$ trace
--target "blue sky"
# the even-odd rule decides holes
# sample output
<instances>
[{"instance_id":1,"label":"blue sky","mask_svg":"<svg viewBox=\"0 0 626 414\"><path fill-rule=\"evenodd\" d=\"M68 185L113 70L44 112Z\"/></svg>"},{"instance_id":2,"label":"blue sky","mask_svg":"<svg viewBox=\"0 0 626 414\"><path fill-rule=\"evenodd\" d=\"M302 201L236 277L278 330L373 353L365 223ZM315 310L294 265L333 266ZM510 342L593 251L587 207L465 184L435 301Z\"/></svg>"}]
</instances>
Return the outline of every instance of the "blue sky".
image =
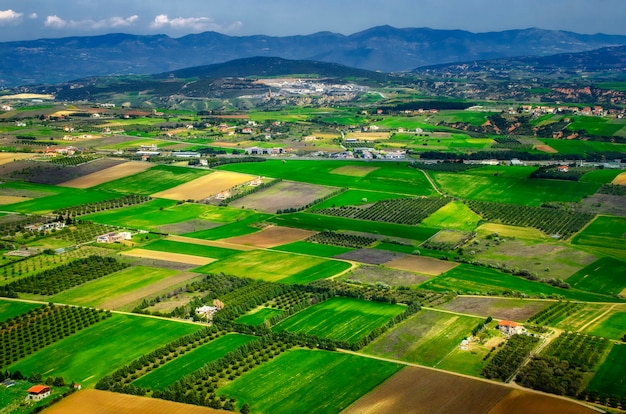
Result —
<instances>
[{"instance_id":1,"label":"blue sky","mask_svg":"<svg viewBox=\"0 0 626 414\"><path fill-rule=\"evenodd\" d=\"M5 41L72 36L84 36L111 33L153 34L164 33L174 37L206 31L213 31L238 36L261 34L276 36L307 34L323 31L351 34L371 27L386 24L396 27L428 27L436 29L460 29L475 32L483 32L534 27L588 33L626 34L626 0L363 0L318 0L303 2L292 0L36 0L0 0L0 41Z\"/></svg>"}]
</instances>

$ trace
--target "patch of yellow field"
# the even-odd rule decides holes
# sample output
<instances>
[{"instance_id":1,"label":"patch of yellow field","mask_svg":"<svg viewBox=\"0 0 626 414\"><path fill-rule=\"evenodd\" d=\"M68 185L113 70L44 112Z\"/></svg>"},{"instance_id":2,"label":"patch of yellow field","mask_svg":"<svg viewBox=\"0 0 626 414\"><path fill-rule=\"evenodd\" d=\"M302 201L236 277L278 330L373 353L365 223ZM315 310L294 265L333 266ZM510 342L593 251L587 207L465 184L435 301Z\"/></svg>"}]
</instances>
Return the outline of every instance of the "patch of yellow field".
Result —
<instances>
[{"instance_id":1,"label":"patch of yellow field","mask_svg":"<svg viewBox=\"0 0 626 414\"><path fill-rule=\"evenodd\" d=\"M11 204L32 200L32 198L15 196L0 196L0 205L6 205Z\"/></svg>"},{"instance_id":2,"label":"patch of yellow field","mask_svg":"<svg viewBox=\"0 0 626 414\"><path fill-rule=\"evenodd\" d=\"M61 110L52 114L51 116L55 117L59 117L63 116L64 117L74 113L80 112L82 111L70 110Z\"/></svg>"},{"instance_id":3,"label":"patch of yellow field","mask_svg":"<svg viewBox=\"0 0 626 414\"><path fill-rule=\"evenodd\" d=\"M223 240L218 241L210 240L199 239L188 237L176 235L170 235L165 238L168 240L184 243L200 245L215 247L226 248L243 251L249 251L256 249L253 247L230 243Z\"/></svg>"},{"instance_id":4,"label":"patch of yellow field","mask_svg":"<svg viewBox=\"0 0 626 414\"><path fill-rule=\"evenodd\" d=\"M355 138L359 140L368 141L388 139L390 135L388 132L352 132L348 134L347 133L346 138Z\"/></svg>"},{"instance_id":5,"label":"patch of yellow field","mask_svg":"<svg viewBox=\"0 0 626 414\"><path fill-rule=\"evenodd\" d=\"M433 276L437 276L458 266L458 263L441 260L429 257L413 256L405 256L385 263L384 266L402 270L410 271Z\"/></svg>"},{"instance_id":6,"label":"patch of yellow field","mask_svg":"<svg viewBox=\"0 0 626 414\"><path fill-rule=\"evenodd\" d=\"M543 144L541 145L535 145L533 148L533 149L544 152L549 153L557 153L558 151L548 145Z\"/></svg>"},{"instance_id":7,"label":"patch of yellow field","mask_svg":"<svg viewBox=\"0 0 626 414\"><path fill-rule=\"evenodd\" d=\"M196 200L201 200L236 186L252 181L256 176L245 174L226 171L217 171L170 189L153 194L152 197L183 201L191 199Z\"/></svg>"},{"instance_id":8,"label":"patch of yellow field","mask_svg":"<svg viewBox=\"0 0 626 414\"><path fill-rule=\"evenodd\" d=\"M331 169L330 173L355 177L363 177L373 171L374 171L380 168L376 167L354 166L343 166L332 170Z\"/></svg>"},{"instance_id":9,"label":"patch of yellow field","mask_svg":"<svg viewBox=\"0 0 626 414\"><path fill-rule=\"evenodd\" d=\"M29 153L7 153L3 152L1 153L0 154L0 165L6 164L14 161L27 159L31 159L33 158L33 154Z\"/></svg>"},{"instance_id":10,"label":"patch of yellow field","mask_svg":"<svg viewBox=\"0 0 626 414\"><path fill-rule=\"evenodd\" d=\"M100 171L70 180L60 184L60 186L83 189L88 188L110 181L136 174L144 171L148 169L152 166L150 163L137 161L128 162L104 169Z\"/></svg>"},{"instance_id":11,"label":"patch of yellow field","mask_svg":"<svg viewBox=\"0 0 626 414\"><path fill-rule=\"evenodd\" d=\"M612 182L612 184L619 185L626 185L626 172L620 174L616 177L614 179Z\"/></svg>"},{"instance_id":12,"label":"patch of yellow field","mask_svg":"<svg viewBox=\"0 0 626 414\"><path fill-rule=\"evenodd\" d=\"M515 226L491 223L487 223L478 227L476 230L478 237L484 237L496 233L502 237L512 237L520 239L533 240L541 240L550 238L538 229Z\"/></svg>"},{"instance_id":13,"label":"patch of yellow field","mask_svg":"<svg viewBox=\"0 0 626 414\"><path fill-rule=\"evenodd\" d=\"M293 228L274 226L272 226L255 233L247 235L224 239L220 240L224 242L242 245L249 245L262 248L269 248L302 240L312 236L318 232Z\"/></svg>"},{"instance_id":14,"label":"patch of yellow field","mask_svg":"<svg viewBox=\"0 0 626 414\"><path fill-rule=\"evenodd\" d=\"M167 261L187 264L200 266L214 262L216 259L183 254L166 252L141 249L134 249L120 253L120 254L131 257L135 257Z\"/></svg>"},{"instance_id":15,"label":"patch of yellow field","mask_svg":"<svg viewBox=\"0 0 626 414\"><path fill-rule=\"evenodd\" d=\"M53 100L54 96L50 94L38 94L24 93L20 93L22 94L5 95L4 94L3 99L38 99Z\"/></svg>"}]
</instances>

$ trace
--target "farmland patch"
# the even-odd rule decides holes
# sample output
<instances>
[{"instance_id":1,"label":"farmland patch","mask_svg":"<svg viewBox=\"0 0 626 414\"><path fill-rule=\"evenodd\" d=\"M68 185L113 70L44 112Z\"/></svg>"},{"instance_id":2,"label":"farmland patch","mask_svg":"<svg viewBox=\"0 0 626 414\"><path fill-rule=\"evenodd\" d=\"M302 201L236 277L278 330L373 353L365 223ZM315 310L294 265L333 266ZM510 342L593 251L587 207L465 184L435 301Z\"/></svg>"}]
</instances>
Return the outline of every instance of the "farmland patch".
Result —
<instances>
[{"instance_id":1,"label":"farmland patch","mask_svg":"<svg viewBox=\"0 0 626 414\"><path fill-rule=\"evenodd\" d=\"M621 249L626 249L626 218L620 217L599 216L580 233L572 239L572 243L576 244L603 247L611 247Z\"/></svg>"},{"instance_id":2,"label":"farmland patch","mask_svg":"<svg viewBox=\"0 0 626 414\"><path fill-rule=\"evenodd\" d=\"M440 306L441 309L485 317L491 316L497 319L501 319L517 321L524 321L533 315L551 305L552 302L542 301L536 301L520 299L496 298L471 297L465 296L458 296L450 302L444 304Z\"/></svg>"},{"instance_id":3,"label":"farmland patch","mask_svg":"<svg viewBox=\"0 0 626 414\"><path fill-rule=\"evenodd\" d=\"M256 178L252 175L236 173L225 171L217 171L212 173L163 191L155 193L151 196L155 197L181 201L190 199L195 200L201 200L229 189L235 186L246 183Z\"/></svg>"},{"instance_id":4,"label":"farmland patch","mask_svg":"<svg viewBox=\"0 0 626 414\"><path fill-rule=\"evenodd\" d=\"M323 198L333 193L338 188L288 181L281 181L279 183L229 203L230 207L251 209L269 213L275 213L279 210L284 211L301 208L321 198Z\"/></svg>"},{"instance_id":5,"label":"farmland patch","mask_svg":"<svg viewBox=\"0 0 626 414\"><path fill-rule=\"evenodd\" d=\"M0 323L14 317L22 314L36 308L40 307L42 305L37 304L22 302L6 300L0 300Z\"/></svg>"},{"instance_id":6,"label":"farmland patch","mask_svg":"<svg viewBox=\"0 0 626 414\"><path fill-rule=\"evenodd\" d=\"M404 256L384 263L385 266L401 270L411 271L433 276L437 276L452 269L458 265L458 263L447 261L445 261L429 257L411 256Z\"/></svg>"},{"instance_id":7,"label":"farmland patch","mask_svg":"<svg viewBox=\"0 0 626 414\"><path fill-rule=\"evenodd\" d=\"M615 340L621 340L626 334L626 307L621 307L620 309L616 309L601 316L600 319L596 320L586 327L585 332L591 335L601 336Z\"/></svg>"},{"instance_id":8,"label":"farmland patch","mask_svg":"<svg viewBox=\"0 0 626 414\"><path fill-rule=\"evenodd\" d=\"M620 344L614 344L608 356L604 362L599 368L586 389L589 391L596 391L602 394L611 395L615 395L623 398L626 387L626 371L623 366L626 366L626 345Z\"/></svg>"},{"instance_id":9,"label":"farmland patch","mask_svg":"<svg viewBox=\"0 0 626 414\"><path fill-rule=\"evenodd\" d=\"M77 178L59 184L60 186L85 189L114 180L122 178L145 171L152 166L150 163L136 161L132 161L117 165Z\"/></svg>"},{"instance_id":10,"label":"farmland patch","mask_svg":"<svg viewBox=\"0 0 626 414\"><path fill-rule=\"evenodd\" d=\"M281 245L298 241L303 240L317 233L316 232L294 228L275 226L271 226L252 234L230 238L220 240L227 243L247 245L263 248L270 248Z\"/></svg>"},{"instance_id":11,"label":"farmland patch","mask_svg":"<svg viewBox=\"0 0 626 414\"><path fill-rule=\"evenodd\" d=\"M332 257L337 256L350 251L354 249L344 247L328 245L303 241L296 242L275 247L274 250L286 252L297 253L329 258Z\"/></svg>"},{"instance_id":12,"label":"farmland patch","mask_svg":"<svg viewBox=\"0 0 626 414\"><path fill-rule=\"evenodd\" d=\"M177 223L166 224L161 226L157 226L156 228L159 232L163 233L172 234L182 234L211 229L223 224L200 219L192 219Z\"/></svg>"},{"instance_id":13,"label":"farmland patch","mask_svg":"<svg viewBox=\"0 0 626 414\"><path fill-rule=\"evenodd\" d=\"M423 275L413 272L398 270L380 266L360 266L337 279L344 280L356 283L363 283L375 285L380 284L391 286L404 286L413 287L430 279L430 276Z\"/></svg>"},{"instance_id":14,"label":"farmland patch","mask_svg":"<svg viewBox=\"0 0 626 414\"><path fill-rule=\"evenodd\" d=\"M130 176L107 182L96 187L100 189L126 193L131 193L148 195L160 192L177 186L208 174L209 172L205 170L163 165L157 165L143 172Z\"/></svg>"},{"instance_id":15,"label":"farmland patch","mask_svg":"<svg viewBox=\"0 0 626 414\"><path fill-rule=\"evenodd\" d=\"M381 264L389 262L399 257L403 257L405 254L385 250L375 249L360 249L341 254L334 257L339 259L356 261L357 262L371 264Z\"/></svg>"},{"instance_id":16,"label":"farmland patch","mask_svg":"<svg viewBox=\"0 0 626 414\"><path fill-rule=\"evenodd\" d=\"M454 201L445 205L422 221L422 224L431 227L437 227L468 231L474 231L478 224L483 219L463 203L459 201Z\"/></svg>"},{"instance_id":17,"label":"farmland patch","mask_svg":"<svg viewBox=\"0 0 626 414\"><path fill-rule=\"evenodd\" d=\"M530 412L541 413L557 413L580 414L595 414L598 412L590 408L565 399L556 398L548 395L520 390L512 390L509 394L495 405L487 414L526 414Z\"/></svg>"},{"instance_id":18,"label":"farmland patch","mask_svg":"<svg viewBox=\"0 0 626 414\"><path fill-rule=\"evenodd\" d=\"M349 176L356 177L364 177L371 172L377 170L377 167L371 167L354 165L344 166L328 171L332 174L336 174Z\"/></svg>"},{"instance_id":19,"label":"farmland patch","mask_svg":"<svg viewBox=\"0 0 626 414\"><path fill-rule=\"evenodd\" d=\"M16 196L6 196L2 195L1 197L0 195L0 205L5 205L17 203L31 200L31 198Z\"/></svg>"},{"instance_id":20,"label":"farmland patch","mask_svg":"<svg viewBox=\"0 0 626 414\"><path fill-rule=\"evenodd\" d=\"M567 282L573 286L583 290L613 295L620 295L626 287L626 262L607 257L605 257L596 261L585 267L567 279Z\"/></svg>"},{"instance_id":21,"label":"farmland patch","mask_svg":"<svg viewBox=\"0 0 626 414\"><path fill-rule=\"evenodd\" d=\"M158 240L150 243L144 246L144 249L164 252L169 253L174 253L190 255L216 259L223 259L239 252L239 250L230 249L222 247L218 247L200 243L190 243L173 240L169 238L166 240Z\"/></svg>"},{"instance_id":22,"label":"farmland patch","mask_svg":"<svg viewBox=\"0 0 626 414\"><path fill-rule=\"evenodd\" d=\"M626 185L626 172L625 174L624 172L620 174L613 179L612 184L621 185Z\"/></svg>"},{"instance_id":23,"label":"farmland patch","mask_svg":"<svg viewBox=\"0 0 626 414\"><path fill-rule=\"evenodd\" d=\"M190 255L186 254L163 252L144 249L131 249L131 250L120 253L125 256L136 257L147 259L161 260L193 265L200 266L209 264L215 261L215 259Z\"/></svg>"}]
</instances>

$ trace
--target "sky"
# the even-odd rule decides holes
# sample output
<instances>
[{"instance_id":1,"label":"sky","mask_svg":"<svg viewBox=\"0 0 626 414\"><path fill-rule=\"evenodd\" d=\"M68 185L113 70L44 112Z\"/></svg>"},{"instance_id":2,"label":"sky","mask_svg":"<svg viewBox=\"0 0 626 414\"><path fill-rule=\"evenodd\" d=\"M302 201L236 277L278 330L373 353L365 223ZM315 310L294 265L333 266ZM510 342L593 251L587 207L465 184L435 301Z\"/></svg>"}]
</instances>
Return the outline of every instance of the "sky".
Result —
<instances>
[{"instance_id":1,"label":"sky","mask_svg":"<svg viewBox=\"0 0 626 414\"><path fill-rule=\"evenodd\" d=\"M349 35L378 25L388 25L399 28L412 27L427 27L435 29L457 29L475 32L484 32L535 27L545 29L564 30L588 34L601 33L626 35L626 0L375 0L311 0L304 2L293 0L9 0L0 0L0 41L26 40L75 36L87 36L112 33L149 34L166 34L172 37L180 37L188 34L213 31L233 36L243 36L259 34L274 36L301 35L327 31Z\"/></svg>"}]
</instances>

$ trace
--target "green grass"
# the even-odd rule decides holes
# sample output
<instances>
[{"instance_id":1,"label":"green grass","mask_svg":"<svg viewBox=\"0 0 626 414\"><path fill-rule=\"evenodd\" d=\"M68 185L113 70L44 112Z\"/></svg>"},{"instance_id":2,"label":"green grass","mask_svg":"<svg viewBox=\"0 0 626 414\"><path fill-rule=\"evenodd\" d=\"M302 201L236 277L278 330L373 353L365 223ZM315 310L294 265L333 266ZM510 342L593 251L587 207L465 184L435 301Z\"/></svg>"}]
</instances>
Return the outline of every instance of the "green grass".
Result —
<instances>
[{"instance_id":1,"label":"green grass","mask_svg":"<svg viewBox=\"0 0 626 414\"><path fill-rule=\"evenodd\" d=\"M155 390L161 390L177 381L184 376L199 369L207 363L220 358L226 354L249 342L256 339L252 336L234 333L222 336L201 346L194 349L155 369L133 382L134 385Z\"/></svg>"},{"instance_id":2,"label":"green grass","mask_svg":"<svg viewBox=\"0 0 626 414\"><path fill-rule=\"evenodd\" d=\"M620 294L626 287L626 262L607 257L604 257L585 267L567 279L568 283L577 288L588 291L612 295Z\"/></svg>"},{"instance_id":3,"label":"green grass","mask_svg":"<svg viewBox=\"0 0 626 414\"><path fill-rule=\"evenodd\" d=\"M210 173L204 170L172 166L158 165L143 172L127 177L105 183L93 188L124 193L130 193L150 195L167 189L172 188Z\"/></svg>"},{"instance_id":4,"label":"green grass","mask_svg":"<svg viewBox=\"0 0 626 414\"><path fill-rule=\"evenodd\" d=\"M383 200L403 198L407 196L402 195L379 192L360 190L349 190L320 203L313 208L317 209L335 207L349 205L361 205L373 203Z\"/></svg>"},{"instance_id":5,"label":"green grass","mask_svg":"<svg viewBox=\"0 0 626 414\"><path fill-rule=\"evenodd\" d=\"M63 292L49 299L51 302L85 306L93 306L98 307L105 302L115 298L120 297L176 274L178 271L172 270L139 266L128 268L102 278L91 281L72 289Z\"/></svg>"},{"instance_id":6,"label":"green grass","mask_svg":"<svg viewBox=\"0 0 626 414\"><path fill-rule=\"evenodd\" d=\"M260 228L253 225L264 221L272 217L270 214L254 213L246 217L235 222L210 229L183 234L183 236L207 240L214 240L245 235L260 231Z\"/></svg>"},{"instance_id":7,"label":"green grass","mask_svg":"<svg viewBox=\"0 0 626 414\"><path fill-rule=\"evenodd\" d=\"M600 187L600 183L590 183L556 180L534 179L506 175L490 176L471 174L431 172L431 175L441 189L450 196L485 201L496 201L504 203L538 206L545 202L578 202L584 197L595 193Z\"/></svg>"},{"instance_id":8,"label":"green grass","mask_svg":"<svg viewBox=\"0 0 626 414\"><path fill-rule=\"evenodd\" d=\"M364 349L366 353L384 357L397 359L429 366L435 366L445 357L458 346L463 339L471 335L471 331L482 320L479 318L429 310L422 310L397 326L392 330L369 345Z\"/></svg>"},{"instance_id":9,"label":"green grass","mask_svg":"<svg viewBox=\"0 0 626 414\"><path fill-rule=\"evenodd\" d=\"M240 251L236 250L188 243L178 242L167 240L158 240L142 247L142 248L150 250L192 255L217 259L223 259L235 254L240 253Z\"/></svg>"},{"instance_id":10,"label":"green grass","mask_svg":"<svg viewBox=\"0 0 626 414\"><path fill-rule=\"evenodd\" d=\"M9 319L27 312L32 309L38 308L42 305L37 304L5 300L0 300L0 322L5 321Z\"/></svg>"},{"instance_id":11,"label":"green grass","mask_svg":"<svg viewBox=\"0 0 626 414\"><path fill-rule=\"evenodd\" d=\"M592 135L607 136L612 136L617 132L624 127L624 123L622 122L610 120L608 118L587 116L571 116L572 123L567 128L568 130L573 131L583 130Z\"/></svg>"},{"instance_id":12,"label":"green grass","mask_svg":"<svg viewBox=\"0 0 626 414\"><path fill-rule=\"evenodd\" d=\"M87 388L93 387L100 378L111 373L121 366L181 336L190 334L201 328L200 326L159 319L117 314L109 318L43 349L10 366L9 371L19 370L23 373L39 372L47 376L61 376L68 380L75 381Z\"/></svg>"},{"instance_id":13,"label":"green grass","mask_svg":"<svg viewBox=\"0 0 626 414\"><path fill-rule=\"evenodd\" d=\"M459 201L454 201L449 203L422 221L422 225L430 227L436 227L468 231L474 231L478 225L482 218L471 210L468 206Z\"/></svg>"},{"instance_id":14,"label":"green grass","mask_svg":"<svg viewBox=\"0 0 626 414\"><path fill-rule=\"evenodd\" d=\"M395 224L352 219L306 213L294 213L292 214L284 214L276 216L269 220L275 224L290 227L295 227L318 231L328 230L333 231L345 230L354 231L365 233L370 233L419 241L425 241L433 235L439 230L421 225L415 226Z\"/></svg>"},{"instance_id":15,"label":"green grass","mask_svg":"<svg viewBox=\"0 0 626 414\"><path fill-rule=\"evenodd\" d=\"M252 311L243 316L236 319L235 322L249 325L256 326L264 323L269 320L273 317L279 315L283 313L283 311L276 309L268 308L262 307L264 308L259 308Z\"/></svg>"},{"instance_id":16,"label":"green grass","mask_svg":"<svg viewBox=\"0 0 626 414\"><path fill-rule=\"evenodd\" d=\"M626 237L623 236L626 234L626 218L619 217L599 216L580 233L571 240L573 244L603 247L609 247L621 249L626 249Z\"/></svg>"},{"instance_id":17,"label":"green grass","mask_svg":"<svg viewBox=\"0 0 626 414\"><path fill-rule=\"evenodd\" d=\"M241 252L219 261L197 268L196 271L204 273L220 273L269 281L278 281L288 283L304 283L321 278L331 276L341 269L349 267L349 263L329 260L323 258L271 251L254 250Z\"/></svg>"},{"instance_id":18,"label":"green grass","mask_svg":"<svg viewBox=\"0 0 626 414\"><path fill-rule=\"evenodd\" d=\"M240 407L245 403L249 404L252 412L277 414L284 413L338 413L355 401L401 369L402 365L351 355L334 352L311 350L290 350L219 389L218 394L236 398Z\"/></svg>"},{"instance_id":19,"label":"green grass","mask_svg":"<svg viewBox=\"0 0 626 414\"><path fill-rule=\"evenodd\" d=\"M453 269L420 285L421 288L439 291L453 291L465 294L489 294L506 295L522 293L534 297L562 297L574 300L597 302L603 302L607 301L618 302L619 299L609 296L586 292L575 289L565 289L554 287L550 285L525 279L521 277L503 273L499 271L465 264L462 264Z\"/></svg>"},{"instance_id":20,"label":"green grass","mask_svg":"<svg viewBox=\"0 0 626 414\"><path fill-rule=\"evenodd\" d=\"M592 335L600 336L616 340L621 340L626 334L626 311L618 311L616 312L612 312L607 315L586 329L585 332Z\"/></svg>"},{"instance_id":21,"label":"green grass","mask_svg":"<svg viewBox=\"0 0 626 414\"><path fill-rule=\"evenodd\" d=\"M345 253L355 249L349 248L302 241L298 241L292 243L272 248L275 250L284 252L299 253L322 257L331 257Z\"/></svg>"},{"instance_id":22,"label":"green grass","mask_svg":"<svg viewBox=\"0 0 626 414\"><path fill-rule=\"evenodd\" d=\"M377 170L371 172L364 177L353 177L330 172L342 166L374 166L370 163L355 161L326 161L322 160L310 161L303 161L289 160L284 162L277 160L270 160L266 162L231 164L219 167L220 169L279 178L316 184L384 192L412 195L435 195L434 190L424 175L419 171L408 167L406 163L376 163Z\"/></svg>"},{"instance_id":23,"label":"green grass","mask_svg":"<svg viewBox=\"0 0 626 414\"><path fill-rule=\"evenodd\" d=\"M354 343L366 336L373 330L386 324L389 320L403 312L405 308L404 306L373 302L350 298L337 297L308 308L296 314L274 326L272 330L279 331L300 332L321 337L350 343Z\"/></svg>"},{"instance_id":24,"label":"green grass","mask_svg":"<svg viewBox=\"0 0 626 414\"><path fill-rule=\"evenodd\" d=\"M588 386L586 390L595 390L602 394L610 394L624 397L624 391L626 388L626 371L624 368L626 365L626 345L622 344L615 344L612 348L607 358L597 371Z\"/></svg>"},{"instance_id":25,"label":"green grass","mask_svg":"<svg viewBox=\"0 0 626 414\"><path fill-rule=\"evenodd\" d=\"M541 139L541 141L550 146L560 153L565 154L582 154L580 155L602 152L626 152L626 144L608 142L584 140L548 139Z\"/></svg>"},{"instance_id":26,"label":"green grass","mask_svg":"<svg viewBox=\"0 0 626 414\"><path fill-rule=\"evenodd\" d=\"M605 183L612 183L613 179L624 171L617 169L597 169L599 170L592 171L585 174L580 180L582 182L591 182L604 184Z\"/></svg>"}]
</instances>

